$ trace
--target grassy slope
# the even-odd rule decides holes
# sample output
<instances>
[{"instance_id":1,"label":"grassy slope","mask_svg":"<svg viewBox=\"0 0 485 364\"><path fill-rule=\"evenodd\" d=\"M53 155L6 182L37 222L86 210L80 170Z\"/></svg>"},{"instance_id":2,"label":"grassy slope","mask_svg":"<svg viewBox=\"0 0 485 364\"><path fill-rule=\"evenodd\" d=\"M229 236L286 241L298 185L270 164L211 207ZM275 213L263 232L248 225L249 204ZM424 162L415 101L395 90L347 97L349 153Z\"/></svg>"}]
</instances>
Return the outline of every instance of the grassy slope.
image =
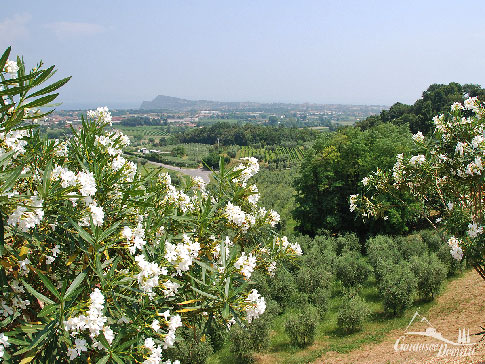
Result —
<instances>
[{"instance_id":1,"label":"grassy slope","mask_svg":"<svg viewBox=\"0 0 485 364\"><path fill-rule=\"evenodd\" d=\"M332 297L329 310L318 326L316 339L313 345L303 350L293 347L284 331L284 324L287 313L277 318L274 322L271 335L270 346L265 353L258 353L256 362L261 364L278 363L291 364L310 363L323 356L328 352L346 354L369 344L374 344L383 341L392 330L405 328L416 309L422 314L426 314L431 308L437 305L438 300L431 302L418 302L399 318L387 318L384 313L383 306L379 299L375 281L369 280L360 293L369 305L372 312L372 317L361 332L349 335L344 335L337 330L337 312L341 302L341 297ZM208 364L228 364L235 362L230 352L228 342L220 351L209 359ZM466 279L470 275L477 275L473 272L469 272L464 275L447 281L442 290L446 292L453 281Z\"/></svg>"}]
</instances>

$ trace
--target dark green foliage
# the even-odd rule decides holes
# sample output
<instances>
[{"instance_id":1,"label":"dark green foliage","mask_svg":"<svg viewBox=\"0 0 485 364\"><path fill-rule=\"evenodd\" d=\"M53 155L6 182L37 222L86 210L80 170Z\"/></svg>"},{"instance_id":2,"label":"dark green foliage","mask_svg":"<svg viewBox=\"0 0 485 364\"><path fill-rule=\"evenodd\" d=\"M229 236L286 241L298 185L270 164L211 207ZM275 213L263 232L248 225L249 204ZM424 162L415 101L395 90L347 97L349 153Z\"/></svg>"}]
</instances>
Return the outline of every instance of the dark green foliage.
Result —
<instances>
[{"instance_id":1,"label":"dark green foliage","mask_svg":"<svg viewBox=\"0 0 485 364\"><path fill-rule=\"evenodd\" d=\"M438 252L441 248L442 245L448 245L443 240L439 233L435 230L424 230L419 233L420 234L423 241L427 246L429 251L432 252Z\"/></svg>"},{"instance_id":2,"label":"dark green foliage","mask_svg":"<svg viewBox=\"0 0 485 364\"><path fill-rule=\"evenodd\" d=\"M401 255L398 247L392 237L383 235L381 235L368 239L366 243L366 248L369 262L374 269L374 273L378 281L382 278L389 265L397 264L401 259Z\"/></svg>"},{"instance_id":3,"label":"dark green foliage","mask_svg":"<svg viewBox=\"0 0 485 364\"><path fill-rule=\"evenodd\" d=\"M353 251L345 251L341 256L337 258L336 263L336 276L342 283L346 287L354 287L363 284L366 280L371 270L365 259L359 252Z\"/></svg>"},{"instance_id":4,"label":"dark green foliage","mask_svg":"<svg viewBox=\"0 0 485 364\"><path fill-rule=\"evenodd\" d=\"M174 147L173 148L171 151L171 155L174 156L178 157L182 157L186 154L185 147L184 149L183 145L178 145Z\"/></svg>"},{"instance_id":5,"label":"dark green foliage","mask_svg":"<svg viewBox=\"0 0 485 364\"><path fill-rule=\"evenodd\" d=\"M248 324L245 328L238 325L233 325L229 333L230 343L230 350L235 356L237 363L245 364L254 362L253 352L265 350L269 344L269 333L271 320L272 316L265 313L264 315Z\"/></svg>"},{"instance_id":6,"label":"dark green foliage","mask_svg":"<svg viewBox=\"0 0 485 364\"><path fill-rule=\"evenodd\" d=\"M335 239L336 254L339 255L346 251L353 251L360 252L361 250L361 245L359 239L356 234L350 233L346 233L348 234L341 235L336 238Z\"/></svg>"},{"instance_id":7,"label":"dark green foliage","mask_svg":"<svg viewBox=\"0 0 485 364\"><path fill-rule=\"evenodd\" d=\"M213 353L212 347L206 336L199 336L196 334L195 338L192 331L188 329L184 329L179 335L184 339L176 341L174 347L167 349L166 353L168 358L175 360L179 359L181 364L204 364L209 356Z\"/></svg>"},{"instance_id":8,"label":"dark green foliage","mask_svg":"<svg viewBox=\"0 0 485 364\"><path fill-rule=\"evenodd\" d=\"M294 296L298 294L298 291L296 287L295 279L291 273L284 267L279 267L276 271L275 276L271 280L271 284L269 284L269 296L283 307L287 307L290 303L289 298Z\"/></svg>"},{"instance_id":9,"label":"dark green foliage","mask_svg":"<svg viewBox=\"0 0 485 364\"><path fill-rule=\"evenodd\" d=\"M328 289L321 287L319 287L311 294L309 300L312 305L316 307L321 318L323 318L328 310L330 295L330 293Z\"/></svg>"},{"instance_id":10,"label":"dark green foliage","mask_svg":"<svg viewBox=\"0 0 485 364\"><path fill-rule=\"evenodd\" d=\"M333 278L331 274L325 270L326 269L322 266L311 267L304 264L299 271L297 277L297 285L300 291L310 294L314 293L317 289L322 288L328 287Z\"/></svg>"},{"instance_id":11,"label":"dark green foliage","mask_svg":"<svg viewBox=\"0 0 485 364\"><path fill-rule=\"evenodd\" d=\"M219 324L213 319L208 322L206 329L207 336L210 343L214 351L218 351L223 346L228 335L228 331L226 326Z\"/></svg>"},{"instance_id":12,"label":"dark green foliage","mask_svg":"<svg viewBox=\"0 0 485 364\"><path fill-rule=\"evenodd\" d=\"M362 179L378 168L385 169L392 168L395 162L396 154L412 150L414 146L411 136L406 127L400 127L388 124L375 127L363 132L356 128L343 128L334 133L326 133L321 135L305 155L299 171L299 175L295 178L296 202L294 217L298 224L296 229L301 233L313 236L322 228L333 233L355 232L361 238L373 233L390 233L394 234L406 232L416 218L414 207L390 197L384 203L394 205L390 210L388 220L371 220L365 222L349 209L349 196L360 192Z\"/></svg>"},{"instance_id":13,"label":"dark green foliage","mask_svg":"<svg viewBox=\"0 0 485 364\"><path fill-rule=\"evenodd\" d=\"M250 124L241 125L224 122L220 122L213 125L200 128L195 128L189 129L179 136L180 142L187 143L195 143L245 146L258 144L263 145L278 145L291 146L301 144L304 142L313 140L317 133L307 128L302 129L294 127L290 128L283 128Z\"/></svg>"},{"instance_id":14,"label":"dark green foliage","mask_svg":"<svg viewBox=\"0 0 485 364\"><path fill-rule=\"evenodd\" d=\"M401 237L395 237L397 247L399 248L402 258L409 261L413 256L419 256L423 254L427 251L427 247L422 238L419 234L412 234L407 236Z\"/></svg>"},{"instance_id":15,"label":"dark green foliage","mask_svg":"<svg viewBox=\"0 0 485 364\"><path fill-rule=\"evenodd\" d=\"M365 302L361 297L356 294L349 294L343 298L342 302L342 306L339 308L337 316L337 326L342 332L347 334L362 330L363 325L368 318L370 314L370 310Z\"/></svg>"},{"instance_id":16,"label":"dark green foliage","mask_svg":"<svg viewBox=\"0 0 485 364\"><path fill-rule=\"evenodd\" d=\"M390 110L384 110L380 114L369 117L355 125L364 130L382 123L391 123L395 125L408 125L410 129L413 133L420 131L426 134L432 130L433 125L432 120L433 116L449 111L451 105L455 102L463 102L467 96L473 97L477 96L482 102L485 98L485 90L478 85L470 84L461 85L455 82L447 84L432 84L413 105L406 105L398 102L391 106Z\"/></svg>"},{"instance_id":17,"label":"dark green foliage","mask_svg":"<svg viewBox=\"0 0 485 364\"><path fill-rule=\"evenodd\" d=\"M315 334L318 321L318 313L316 308L311 305L307 305L298 311L298 312L290 314L285 324L285 333L289 336L291 344L300 347L308 346L314 342Z\"/></svg>"},{"instance_id":18,"label":"dark green foliage","mask_svg":"<svg viewBox=\"0 0 485 364\"><path fill-rule=\"evenodd\" d=\"M224 156L220 154L215 150L212 150L208 155L203 158L202 159L203 165L208 167L214 170L218 170L219 168L219 162L220 158L223 158L226 164L230 162L230 158L228 156Z\"/></svg>"},{"instance_id":19,"label":"dark green foliage","mask_svg":"<svg viewBox=\"0 0 485 364\"><path fill-rule=\"evenodd\" d=\"M425 299L432 299L439 291L446 277L447 271L445 264L441 262L435 254L431 253L432 254L425 254L421 256L415 256L411 258L411 268L417 280L417 288L419 296Z\"/></svg>"},{"instance_id":20,"label":"dark green foliage","mask_svg":"<svg viewBox=\"0 0 485 364\"><path fill-rule=\"evenodd\" d=\"M379 288L379 292L383 301L386 312L396 315L403 313L405 309L411 306L416 292L417 284L417 280L410 268L408 263L403 261L397 264L389 263L378 283Z\"/></svg>"}]
</instances>

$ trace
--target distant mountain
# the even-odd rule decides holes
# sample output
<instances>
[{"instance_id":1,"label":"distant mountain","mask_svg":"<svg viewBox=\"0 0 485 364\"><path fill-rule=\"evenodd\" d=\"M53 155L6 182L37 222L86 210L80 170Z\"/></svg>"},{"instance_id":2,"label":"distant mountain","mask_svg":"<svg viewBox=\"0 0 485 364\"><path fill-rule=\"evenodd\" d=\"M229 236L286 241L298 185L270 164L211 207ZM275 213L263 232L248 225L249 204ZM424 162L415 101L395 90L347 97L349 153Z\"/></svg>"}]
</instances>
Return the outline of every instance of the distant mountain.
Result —
<instances>
[{"instance_id":1,"label":"distant mountain","mask_svg":"<svg viewBox=\"0 0 485 364\"><path fill-rule=\"evenodd\" d=\"M151 101L145 101L141 104L140 109L145 110L159 110L182 111L190 111L213 110L223 111L230 110L258 111L291 110L311 110L337 109L344 105L338 105L334 104L330 105L314 104L269 103L247 102L226 102L202 100L190 100L168 96L160 95ZM386 106L376 105L371 106L364 106L364 108L369 108L376 112L380 111Z\"/></svg>"}]
</instances>

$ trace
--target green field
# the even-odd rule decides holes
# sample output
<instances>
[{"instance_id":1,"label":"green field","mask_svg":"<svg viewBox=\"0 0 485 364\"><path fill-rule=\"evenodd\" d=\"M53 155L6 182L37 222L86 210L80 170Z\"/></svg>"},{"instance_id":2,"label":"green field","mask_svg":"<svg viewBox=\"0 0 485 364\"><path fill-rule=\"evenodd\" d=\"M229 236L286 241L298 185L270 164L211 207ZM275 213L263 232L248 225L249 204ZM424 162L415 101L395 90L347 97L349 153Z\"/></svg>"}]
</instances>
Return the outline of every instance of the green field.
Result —
<instances>
[{"instance_id":1,"label":"green field","mask_svg":"<svg viewBox=\"0 0 485 364\"><path fill-rule=\"evenodd\" d=\"M303 147L284 147L280 146L274 147L256 148L248 146L242 146L237 155L238 158L250 157L254 157L261 161L266 162L285 161L298 162L303 159Z\"/></svg>"}]
</instances>

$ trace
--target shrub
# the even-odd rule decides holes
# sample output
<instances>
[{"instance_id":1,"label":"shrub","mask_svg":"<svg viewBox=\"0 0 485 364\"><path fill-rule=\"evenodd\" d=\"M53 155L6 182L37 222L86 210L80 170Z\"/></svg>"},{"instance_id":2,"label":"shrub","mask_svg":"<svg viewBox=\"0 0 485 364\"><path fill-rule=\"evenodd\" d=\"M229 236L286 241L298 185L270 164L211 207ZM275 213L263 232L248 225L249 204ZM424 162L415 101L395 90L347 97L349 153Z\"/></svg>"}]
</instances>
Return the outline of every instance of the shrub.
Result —
<instances>
[{"instance_id":1,"label":"shrub","mask_svg":"<svg viewBox=\"0 0 485 364\"><path fill-rule=\"evenodd\" d=\"M289 298L294 294L298 293L296 286L295 280L292 274L284 267L279 267L276 271L275 275L269 286L269 290L271 298L281 305L283 308L289 305Z\"/></svg>"},{"instance_id":2,"label":"shrub","mask_svg":"<svg viewBox=\"0 0 485 364\"><path fill-rule=\"evenodd\" d=\"M437 231L428 229L429 230L423 230L419 233L423 241L427 246L429 251L437 253L440 249L442 245L444 245L449 246L442 239Z\"/></svg>"},{"instance_id":3,"label":"shrub","mask_svg":"<svg viewBox=\"0 0 485 364\"><path fill-rule=\"evenodd\" d=\"M336 261L336 276L342 283L346 287L353 287L364 283L368 276L371 270L365 259L359 252L353 251L345 251Z\"/></svg>"},{"instance_id":4,"label":"shrub","mask_svg":"<svg viewBox=\"0 0 485 364\"><path fill-rule=\"evenodd\" d=\"M352 233L349 233L336 237L335 239L336 254L339 255L347 251L353 251L360 252L361 250L361 245L359 239L356 234Z\"/></svg>"},{"instance_id":5,"label":"shrub","mask_svg":"<svg viewBox=\"0 0 485 364\"><path fill-rule=\"evenodd\" d=\"M313 343L314 341L316 329L318 322L318 316L317 309L311 305L306 305L299 312L291 313L285 323L285 333L289 336L291 344L302 348Z\"/></svg>"},{"instance_id":6,"label":"shrub","mask_svg":"<svg viewBox=\"0 0 485 364\"><path fill-rule=\"evenodd\" d=\"M311 267L306 265L301 267L296 279L297 285L300 291L310 294L314 292L320 288L324 288L329 286L333 279L332 275L322 266Z\"/></svg>"},{"instance_id":7,"label":"shrub","mask_svg":"<svg viewBox=\"0 0 485 364\"><path fill-rule=\"evenodd\" d=\"M242 364L254 363L253 352L257 351L261 351L267 348L269 343L269 333L272 316L265 313L260 319L254 321L245 327L242 327L238 325L233 325L229 333L230 346L230 350L235 356L236 362Z\"/></svg>"},{"instance_id":8,"label":"shrub","mask_svg":"<svg viewBox=\"0 0 485 364\"><path fill-rule=\"evenodd\" d=\"M188 329L181 335L183 339L176 342L173 348L166 349L166 355L173 360L179 360L181 364L204 364L209 356L213 353L213 349L207 337L205 336L194 338L193 333Z\"/></svg>"},{"instance_id":9,"label":"shrub","mask_svg":"<svg viewBox=\"0 0 485 364\"><path fill-rule=\"evenodd\" d=\"M439 291L446 277L447 271L445 264L440 261L434 253L430 254L426 254L419 257L416 256L411 259L411 268L417 280L417 290L420 296L425 299L433 298Z\"/></svg>"},{"instance_id":10,"label":"shrub","mask_svg":"<svg viewBox=\"0 0 485 364\"><path fill-rule=\"evenodd\" d=\"M420 256L426 252L427 248L426 243L424 243L422 237L418 234L411 234L411 235L394 238L396 239L396 243L399 249L402 258L408 261L415 256Z\"/></svg>"},{"instance_id":11,"label":"shrub","mask_svg":"<svg viewBox=\"0 0 485 364\"><path fill-rule=\"evenodd\" d=\"M416 291L417 283L416 278L406 262L402 261L401 263L388 266L379 282L379 291L384 303L385 310L389 313L396 315L401 313L413 303L413 299Z\"/></svg>"},{"instance_id":12,"label":"shrub","mask_svg":"<svg viewBox=\"0 0 485 364\"><path fill-rule=\"evenodd\" d=\"M401 259L401 255L397 246L395 242L390 236L380 235L373 238L367 239L366 246L368 257L369 262L373 268L377 280L380 280L390 264L398 263Z\"/></svg>"},{"instance_id":13,"label":"shrub","mask_svg":"<svg viewBox=\"0 0 485 364\"><path fill-rule=\"evenodd\" d=\"M447 269L447 276L449 277L454 276L464 269L466 259L459 261L453 258L450 253L450 248L447 243L443 243L437 253L437 256Z\"/></svg>"},{"instance_id":14,"label":"shrub","mask_svg":"<svg viewBox=\"0 0 485 364\"><path fill-rule=\"evenodd\" d=\"M358 331L362 329L364 323L370 315L370 311L365 301L361 297L356 294L351 294L344 297L342 306L339 308L337 316L337 325L340 330L345 333L350 333Z\"/></svg>"},{"instance_id":15,"label":"shrub","mask_svg":"<svg viewBox=\"0 0 485 364\"><path fill-rule=\"evenodd\" d=\"M328 310L328 309L330 294L329 290L325 288L321 287L318 287L310 296L310 300L309 298L310 303L316 307L318 311L320 317L323 318Z\"/></svg>"}]
</instances>

